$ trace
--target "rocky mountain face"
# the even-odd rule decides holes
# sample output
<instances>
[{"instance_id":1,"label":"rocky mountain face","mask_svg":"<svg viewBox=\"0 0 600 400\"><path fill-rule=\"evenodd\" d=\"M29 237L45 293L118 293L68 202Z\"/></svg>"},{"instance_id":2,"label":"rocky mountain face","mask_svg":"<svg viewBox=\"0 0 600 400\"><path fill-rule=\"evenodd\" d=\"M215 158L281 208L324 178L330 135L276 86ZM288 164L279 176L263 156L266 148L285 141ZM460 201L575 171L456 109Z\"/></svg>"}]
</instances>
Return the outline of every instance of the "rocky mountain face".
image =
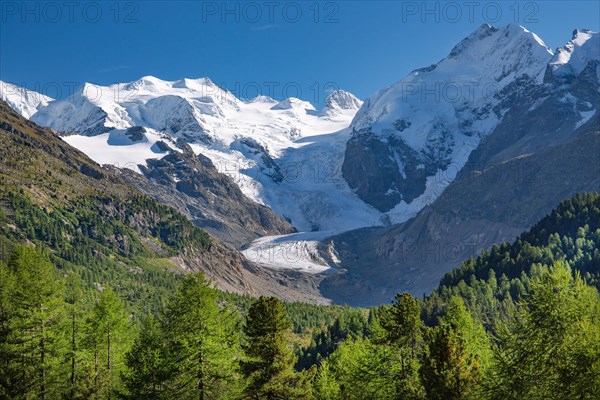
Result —
<instances>
[{"instance_id":1,"label":"rocky mountain face","mask_svg":"<svg viewBox=\"0 0 600 400\"><path fill-rule=\"evenodd\" d=\"M387 228L374 228L349 232L333 238L327 247L335 247L341 260L339 272L327 278L322 285L323 293L337 301L358 304L376 304L386 302L399 290L419 295L429 292L446 272L467 257L478 255L481 249L505 241L510 241L545 215L560 202L579 192L600 192L600 117L597 112L600 107L600 73L598 35L583 31L588 40L580 40L583 33L577 30L566 48L570 50L570 60L561 55L566 50L559 50L544 70L544 79L536 84L518 84L505 112L494 128L471 153L457 176L431 205L427 206L415 217L404 223Z\"/></svg>"},{"instance_id":2,"label":"rocky mountain face","mask_svg":"<svg viewBox=\"0 0 600 400\"><path fill-rule=\"evenodd\" d=\"M352 137L347 143L343 167L344 178L363 200L385 213L397 206L405 207L414 202L417 210L434 200L464 165L469 155L478 145L481 140L490 134L510 108L519 92L540 82L552 53L536 35L517 25L496 28L485 24L454 47L448 56L436 64L416 70L399 82L367 99L351 123Z\"/></svg>"},{"instance_id":3,"label":"rocky mountain face","mask_svg":"<svg viewBox=\"0 0 600 400\"><path fill-rule=\"evenodd\" d=\"M178 150L174 150L164 142L156 143L170 153L159 159L149 159L146 165L139 165L141 175L127 168L123 169L113 168L114 172L141 191L158 200L179 210L198 226L237 248L259 237L269 235L280 235L294 232L293 227L267 207L254 202L245 196L229 176L218 172L210 159L200 154L196 155L184 140L179 139L176 144Z\"/></svg>"}]
</instances>

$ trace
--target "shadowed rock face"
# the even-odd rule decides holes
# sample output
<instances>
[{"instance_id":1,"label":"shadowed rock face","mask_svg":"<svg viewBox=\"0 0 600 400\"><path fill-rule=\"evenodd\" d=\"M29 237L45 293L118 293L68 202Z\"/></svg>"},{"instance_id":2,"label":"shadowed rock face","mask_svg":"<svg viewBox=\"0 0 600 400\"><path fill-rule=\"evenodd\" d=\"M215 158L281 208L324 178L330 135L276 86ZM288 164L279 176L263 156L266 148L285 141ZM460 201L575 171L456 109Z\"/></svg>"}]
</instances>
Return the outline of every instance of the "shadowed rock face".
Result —
<instances>
[{"instance_id":1,"label":"shadowed rock face","mask_svg":"<svg viewBox=\"0 0 600 400\"><path fill-rule=\"evenodd\" d=\"M426 179L435 169L431 165L427 168L423 168L418 153L405 144L401 139L392 137L384 141L370 134L369 130L364 130L353 135L347 144L342 170L345 179L363 200L383 212L388 211L403 200L409 203L424 192Z\"/></svg>"},{"instance_id":2,"label":"shadowed rock face","mask_svg":"<svg viewBox=\"0 0 600 400\"><path fill-rule=\"evenodd\" d=\"M125 133L129 138L132 142L138 142L143 140L144 138L144 133L146 133L146 129L140 126L136 126L129 128Z\"/></svg>"}]
</instances>

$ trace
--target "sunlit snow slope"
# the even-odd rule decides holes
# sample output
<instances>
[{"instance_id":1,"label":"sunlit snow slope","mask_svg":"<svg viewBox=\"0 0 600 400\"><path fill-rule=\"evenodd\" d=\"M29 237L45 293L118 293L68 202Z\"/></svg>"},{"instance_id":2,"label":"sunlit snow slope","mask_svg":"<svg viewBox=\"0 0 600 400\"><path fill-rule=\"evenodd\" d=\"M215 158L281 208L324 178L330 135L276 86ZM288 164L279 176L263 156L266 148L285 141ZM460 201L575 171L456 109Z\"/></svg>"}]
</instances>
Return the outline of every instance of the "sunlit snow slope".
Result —
<instances>
[{"instance_id":1,"label":"sunlit snow slope","mask_svg":"<svg viewBox=\"0 0 600 400\"><path fill-rule=\"evenodd\" d=\"M17 86L6 82L0 81L0 98L8 103L8 105L20 114L29 119L34 114L39 110L37 109L44 106L54 99L40 93Z\"/></svg>"}]
</instances>

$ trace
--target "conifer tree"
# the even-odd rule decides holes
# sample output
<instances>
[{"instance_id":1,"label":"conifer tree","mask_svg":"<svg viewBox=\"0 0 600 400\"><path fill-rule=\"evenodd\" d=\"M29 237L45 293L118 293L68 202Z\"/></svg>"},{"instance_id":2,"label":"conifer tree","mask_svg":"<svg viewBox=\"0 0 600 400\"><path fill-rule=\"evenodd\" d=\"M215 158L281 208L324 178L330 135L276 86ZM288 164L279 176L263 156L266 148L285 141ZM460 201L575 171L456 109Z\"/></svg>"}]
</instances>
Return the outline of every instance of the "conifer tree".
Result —
<instances>
[{"instance_id":1,"label":"conifer tree","mask_svg":"<svg viewBox=\"0 0 600 400\"><path fill-rule=\"evenodd\" d=\"M381 324L385 331L384 344L389 345L399 353L400 375L394 380L396 383L397 397L404 399L423 399L424 392L419 375L419 361L418 357L421 351L423 324L421 320L421 309L419 301L407 293L397 294L394 303L385 310L381 318Z\"/></svg>"},{"instance_id":2,"label":"conifer tree","mask_svg":"<svg viewBox=\"0 0 600 400\"><path fill-rule=\"evenodd\" d=\"M12 299L15 282L15 275L0 259L0 398L10 398L15 373L12 369L12 363L13 349L10 342L12 329L11 320L14 312L13 297Z\"/></svg>"},{"instance_id":3,"label":"conifer tree","mask_svg":"<svg viewBox=\"0 0 600 400\"><path fill-rule=\"evenodd\" d=\"M304 378L299 374L294 373L293 366L295 362L295 357L292 350L288 345L287 340L291 326L288 315L283 304L279 299L272 297L261 297L251 305L248 313L244 330L247 340L243 347L246 357L241 363L242 372L249 381L245 391L247 396L252 399L273 399L306 398L310 397L310 388Z\"/></svg>"},{"instance_id":4,"label":"conifer tree","mask_svg":"<svg viewBox=\"0 0 600 400\"><path fill-rule=\"evenodd\" d=\"M94 398L112 398L113 392L118 389L119 376L123 366L123 355L128 346L129 340L129 319L125 311L123 301L115 294L113 290L107 287L102 292L92 308L87 324L88 332L87 337L88 347L93 358L93 370L94 374L93 393Z\"/></svg>"},{"instance_id":5,"label":"conifer tree","mask_svg":"<svg viewBox=\"0 0 600 400\"><path fill-rule=\"evenodd\" d=\"M427 393L427 399L451 400L478 399L481 382L490 358L490 344L482 325L475 320L466 309L462 298L456 296L451 298L445 314L440 321L440 325L426 332L427 352L424 356L421 371L422 380Z\"/></svg>"},{"instance_id":6,"label":"conifer tree","mask_svg":"<svg viewBox=\"0 0 600 400\"><path fill-rule=\"evenodd\" d=\"M124 390L120 397L133 400L157 400L170 398L167 383L174 376L176 367L166 359L167 355L166 346L167 339L162 330L159 321L152 317L148 317L144 322L138 335L131 349L125 356L125 362L128 369L122 375L122 380L124 384Z\"/></svg>"},{"instance_id":7,"label":"conifer tree","mask_svg":"<svg viewBox=\"0 0 600 400\"><path fill-rule=\"evenodd\" d=\"M6 356L4 373L8 378L7 391L12 398L26 398L49 399L59 397L64 388L64 324L64 311L62 297L62 285L55 272L55 268L50 262L47 256L30 246L16 246L9 262L9 267L14 275L14 283L8 283L12 286L10 304L11 309L7 320L8 333L3 346Z\"/></svg>"},{"instance_id":8,"label":"conifer tree","mask_svg":"<svg viewBox=\"0 0 600 400\"><path fill-rule=\"evenodd\" d=\"M67 356L68 367L69 371L68 394L68 399L74 399L79 397L78 389L81 377L84 373L82 366L81 334L83 322L83 292L79 278L72 274L67 277L65 288L65 305L67 321L66 335L69 342Z\"/></svg>"},{"instance_id":9,"label":"conifer tree","mask_svg":"<svg viewBox=\"0 0 600 400\"><path fill-rule=\"evenodd\" d=\"M237 325L238 319L237 314L231 307L218 305L218 293L205 278L203 274L194 274L186 277L175 294L169 301L164 320L164 329L167 342L168 361L172 365L165 367L167 371L172 367L177 368L169 384L172 397L180 399L200 399L232 398L236 396L239 385L235 360L239 342Z\"/></svg>"},{"instance_id":10,"label":"conifer tree","mask_svg":"<svg viewBox=\"0 0 600 400\"><path fill-rule=\"evenodd\" d=\"M335 400L339 399L341 395L339 382L333 374L329 361L326 359L320 363L313 387L314 397L318 400Z\"/></svg>"}]
</instances>

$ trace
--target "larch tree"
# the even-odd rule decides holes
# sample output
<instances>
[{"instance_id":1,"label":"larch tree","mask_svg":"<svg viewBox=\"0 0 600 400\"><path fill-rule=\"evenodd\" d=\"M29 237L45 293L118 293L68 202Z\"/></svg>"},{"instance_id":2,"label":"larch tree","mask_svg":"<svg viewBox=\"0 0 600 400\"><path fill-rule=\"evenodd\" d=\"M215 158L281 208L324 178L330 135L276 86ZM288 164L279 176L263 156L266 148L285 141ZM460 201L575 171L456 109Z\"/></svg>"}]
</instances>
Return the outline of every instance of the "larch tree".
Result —
<instances>
[{"instance_id":1,"label":"larch tree","mask_svg":"<svg viewBox=\"0 0 600 400\"><path fill-rule=\"evenodd\" d=\"M14 276L11 293L11 308L7 323L8 331L3 348L7 351L6 370L10 377L9 390L12 398L26 398L51 399L60 396L66 383L62 378L64 374L64 317L63 288L54 268L46 255L31 246L16 246L8 265Z\"/></svg>"},{"instance_id":2,"label":"larch tree","mask_svg":"<svg viewBox=\"0 0 600 400\"><path fill-rule=\"evenodd\" d=\"M180 399L200 399L232 398L236 396L239 385L236 356L239 348L238 319L237 312L227 305L218 303L218 292L202 274L194 274L186 277L177 291L169 301L164 318L164 330L167 340L168 363L177 368L169 382L171 393Z\"/></svg>"},{"instance_id":3,"label":"larch tree","mask_svg":"<svg viewBox=\"0 0 600 400\"><path fill-rule=\"evenodd\" d=\"M288 345L288 336L291 331L291 324L283 303L277 298L263 296L254 302L249 309L244 330L247 340L243 347L246 357L241 362L241 369L248 382L245 392L250 399L286 399L309 398L311 394L310 387L302 375L294 372L295 357L293 351Z\"/></svg>"},{"instance_id":4,"label":"larch tree","mask_svg":"<svg viewBox=\"0 0 600 400\"><path fill-rule=\"evenodd\" d=\"M119 382L119 376L123 366L123 353L127 349L129 341L129 318L126 314L123 301L109 288L104 288L97 300L93 306L87 324L87 346L93 357L94 381L94 388L93 397L100 398L112 398L114 391L119 388L115 385Z\"/></svg>"},{"instance_id":5,"label":"larch tree","mask_svg":"<svg viewBox=\"0 0 600 400\"><path fill-rule=\"evenodd\" d=\"M489 340L482 325L471 316L460 297L454 296L450 300L445 313L441 318L439 326L426 331L425 340L427 346L421 369L421 375L428 399L451 400L476 399L480 398L479 392L485 371L491 357Z\"/></svg>"}]
</instances>

